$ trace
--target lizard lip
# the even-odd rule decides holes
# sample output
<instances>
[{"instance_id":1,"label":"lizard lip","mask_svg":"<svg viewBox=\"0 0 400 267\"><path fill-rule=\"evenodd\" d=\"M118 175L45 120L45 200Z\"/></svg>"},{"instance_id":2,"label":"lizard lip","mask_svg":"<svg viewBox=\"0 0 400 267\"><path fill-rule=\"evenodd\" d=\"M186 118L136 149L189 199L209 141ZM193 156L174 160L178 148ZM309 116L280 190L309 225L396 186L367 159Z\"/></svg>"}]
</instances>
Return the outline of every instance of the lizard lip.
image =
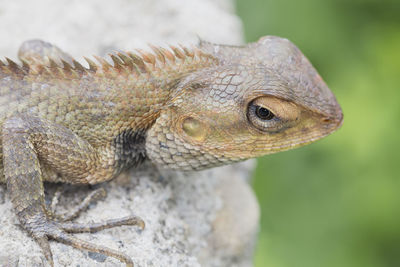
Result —
<instances>
[{"instance_id":1,"label":"lizard lip","mask_svg":"<svg viewBox=\"0 0 400 267\"><path fill-rule=\"evenodd\" d=\"M336 113L336 115L333 120L334 124L336 124L336 129L340 128L342 126L343 120L343 113L341 108L338 103Z\"/></svg>"},{"instance_id":2,"label":"lizard lip","mask_svg":"<svg viewBox=\"0 0 400 267\"><path fill-rule=\"evenodd\" d=\"M340 128L343 122L343 114L339 108L339 112L334 116L325 116L321 119L322 123L336 126L336 128Z\"/></svg>"},{"instance_id":3,"label":"lizard lip","mask_svg":"<svg viewBox=\"0 0 400 267\"><path fill-rule=\"evenodd\" d=\"M321 119L321 123L327 127L336 129L340 128L343 122L343 113L341 107L337 102L335 98L332 104L331 103L331 108L326 111L321 112L322 116L323 115Z\"/></svg>"}]
</instances>

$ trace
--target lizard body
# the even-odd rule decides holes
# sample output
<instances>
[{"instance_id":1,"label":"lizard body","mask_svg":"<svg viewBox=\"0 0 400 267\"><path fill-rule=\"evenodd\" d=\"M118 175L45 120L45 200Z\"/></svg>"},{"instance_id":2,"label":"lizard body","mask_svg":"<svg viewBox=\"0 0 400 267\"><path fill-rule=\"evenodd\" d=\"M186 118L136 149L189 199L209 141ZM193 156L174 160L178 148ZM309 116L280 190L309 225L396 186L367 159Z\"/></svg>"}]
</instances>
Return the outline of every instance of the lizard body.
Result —
<instances>
[{"instance_id":1,"label":"lizard body","mask_svg":"<svg viewBox=\"0 0 400 267\"><path fill-rule=\"evenodd\" d=\"M123 170L149 160L163 168L187 171L199 170L293 148L318 140L339 128L342 121L342 112L334 96L304 55L289 40L268 36L242 47L219 45L203 42L194 48L174 47L166 48L152 47L153 52L119 53L111 55L112 65L100 57L97 64L87 58L89 68L84 67L55 46L39 41L26 42L20 49L21 66L9 60L0 63L0 182L5 182L15 211L22 225L37 241L49 262L53 264L48 238L82 249L101 253L118 258L130 266L133 262L125 254L77 239L66 232L91 232L125 224L144 226L144 222L135 216L95 226L84 226L67 222L51 213L44 203L43 181L83 184L94 184L110 180Z\"/></svg>"}]
</instances>

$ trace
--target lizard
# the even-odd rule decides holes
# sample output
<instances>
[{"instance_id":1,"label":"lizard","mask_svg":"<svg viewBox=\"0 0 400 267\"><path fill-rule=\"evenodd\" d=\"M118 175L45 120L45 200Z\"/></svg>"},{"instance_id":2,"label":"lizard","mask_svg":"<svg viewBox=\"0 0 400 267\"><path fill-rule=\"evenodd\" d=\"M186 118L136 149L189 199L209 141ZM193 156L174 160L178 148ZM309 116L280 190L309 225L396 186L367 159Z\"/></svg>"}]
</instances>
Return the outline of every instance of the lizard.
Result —
<instances>
[{"instance_id":1,"label":"lizard","mask_svg":"<svg viewBox=\"0 0 400 267\"><path fill-rule=\"evenodd\" d=\"M329 135L341 126L343 118L342 110L334 95L309 61L295 45L287 39L274 36L264 36L256 42L241 46L221 45L203 41L190 47L176 46L163 47L150 45L151 51L119 52L110 54L110 58L95 57L96 61L85 57L86 67L56 46L40 40L31 40L23 43L18 53L20 64L8 58L0 62L0 183L6 183L7 191L20 224L36 241L50 266L54 266L49 240L54 240L78 249L101 253L118 259L128 266L133 266L133 260L124 253L76 238L72 233L91 232L123 225L135 225L143 229L144 221L135 215L89 225L70 222L96 194L91 194L73 215L64 217L56 214L45 204L43 182L59 182L73 184L97 184L111 180L123 171L149 161L161 168L183 171L195 171L227 164L303 146Z\"/></svg>"}]
</instances>

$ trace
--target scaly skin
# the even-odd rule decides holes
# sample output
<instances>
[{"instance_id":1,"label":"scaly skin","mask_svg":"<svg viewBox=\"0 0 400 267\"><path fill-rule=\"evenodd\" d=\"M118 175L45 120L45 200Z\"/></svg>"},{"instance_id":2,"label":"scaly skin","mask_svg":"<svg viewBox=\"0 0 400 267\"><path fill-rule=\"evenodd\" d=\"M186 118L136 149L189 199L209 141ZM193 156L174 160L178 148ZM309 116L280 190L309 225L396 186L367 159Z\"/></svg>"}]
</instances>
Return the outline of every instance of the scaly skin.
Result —
<instances>
[{"instance_id":1,"label":"scaly skin","mask_svg":"<svg viewBox=\"0 0 400 267\"><path fill-rule=\"evenodd\" d=\"M58 181L77 184L94 184L110 180L123 170L149 160L163 168L187 171L199 170L298 147L317 140L331 133L341 126L342 112L334 96L303 54L288 40L267 35L255 43L240 47L219 45L203 42L190 49L172 46L168 49L152 47L153 52L119 53L111 56L113 65L98 57L96 63L87 59L90 68L85 68L55 46L41 41L30 41L23 44L19 52L22 64L18 65L10 60L0 63L0 182L5 182L15 211L23 227L38 241L49 263L53 264L48 238L76 247L118 258L129 266L133 266L132 260L125 254L75 238L67 233L90 232L122 225L145 225L141 219L134 216L91 225L82 225L65 222L66 218L54 215L44 204L43 181Z\"/></svg>"}]
</instances>

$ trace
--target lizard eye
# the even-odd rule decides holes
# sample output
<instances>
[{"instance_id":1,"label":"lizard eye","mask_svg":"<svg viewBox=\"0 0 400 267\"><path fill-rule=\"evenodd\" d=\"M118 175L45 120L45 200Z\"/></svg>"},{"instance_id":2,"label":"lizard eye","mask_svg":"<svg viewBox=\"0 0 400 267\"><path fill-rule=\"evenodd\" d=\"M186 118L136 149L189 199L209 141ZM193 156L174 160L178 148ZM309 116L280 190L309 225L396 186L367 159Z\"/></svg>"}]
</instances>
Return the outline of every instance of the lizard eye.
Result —
<instances>
[{"instance_id":1,"label":"lizard eye","mask_svg":"<svg viewBox=\"0 0 400 267\"><path fill-rule=\"evenodd\" d=\"M279 126L280 119L268 108L261 105L253 102L249 103L247 114L248 119L254 127L258 128L259 130L266 131L274 131L278 130Z\"/></svg>"},{"instance_id":2,"label":"lizard eye","mask_svg":"<svg viewBox=\"0 0 400 267\"><path fill-rule=\"evenodd\" d=\"M261 106L256 106L255 113L257 116L259 118L263 120L270 120L274 118L275 116L270 110Z\"/></svg>"}]
</instances>

